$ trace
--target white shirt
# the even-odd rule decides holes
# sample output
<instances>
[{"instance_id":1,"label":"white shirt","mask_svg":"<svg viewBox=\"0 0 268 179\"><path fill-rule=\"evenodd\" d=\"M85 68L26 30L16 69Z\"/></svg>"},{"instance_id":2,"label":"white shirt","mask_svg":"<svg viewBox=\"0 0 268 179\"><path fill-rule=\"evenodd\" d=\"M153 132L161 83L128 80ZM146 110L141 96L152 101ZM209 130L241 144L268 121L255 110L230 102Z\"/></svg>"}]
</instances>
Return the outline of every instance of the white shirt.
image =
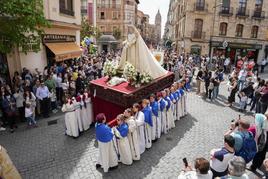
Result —
<instances>
[{"instance_id":1,"label":"white shirt","mask_svg":"<svg viewBox=\"0 0 268 179\"><path fill-rule=\"evenodd\" d=\"M26 117L31 117L33 114L33 112L31 108L29 108L25 107L25 117L28 118Z\"/></svg>"},{"instance_id":2,"label":"white shirt","mask_svg":"<svg viewBox=\"0 0 268 179\"><path fill-rule=\"evenodd\" d=\"M178 177L178 179L212 179L213 174L212 173L209 169L208 174L200 174L195 171L182 172Z\"/></svg>"},{"instance_id":3,"label":"white shirt","mask_svg":"<svg viewBox=\"0 0 268 179\"><path fill-rule=\"evenodd\" d=\"M266 65L266 60L264 60L266 59L262 60L261 65Z\"/></svg>"},{"instance_id":4,"label":"white shirt","mask_svg":"<svg viewBox=\"0 0 268 179\"><path fill-rule=\"evenodd\" d=\"M16 93L13 95L16 100L16 107L19 108L19 107L23 107L24 97L22 92L18 92L20 93Z\"/></svg>"},{"instance_id":5,"label":"white shirt","mask_svg":"<svg viewBox=\"0 0 268 179\"><path fill-rule=\"evenodd\" d=\"M229 58L226 58L225 62L224 60L224 66L228 66L230 62Z\"/></svg>"}]
</instances>

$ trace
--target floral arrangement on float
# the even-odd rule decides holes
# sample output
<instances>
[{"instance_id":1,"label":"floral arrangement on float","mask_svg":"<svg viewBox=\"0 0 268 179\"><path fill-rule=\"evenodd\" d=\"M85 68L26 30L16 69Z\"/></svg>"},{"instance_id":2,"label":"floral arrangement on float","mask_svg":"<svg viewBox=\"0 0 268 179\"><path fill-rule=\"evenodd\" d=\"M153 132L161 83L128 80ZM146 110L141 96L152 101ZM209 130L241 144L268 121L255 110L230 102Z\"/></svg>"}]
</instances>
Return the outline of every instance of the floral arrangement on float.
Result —
<instances>
[{"instance_id":1,"label":"floral arrangement on float","mask_svg":"<svg viewBox=\"0 0 268 179\"><path fill-rule=\"evenodd\" d=\"M126 64L121 78L117 76L119 75L117 68L118 68L112 61L108 60L104 63L103 70L103 74L108 77L107 80L108 87L109 86L115 86L120 84L124 82L128 82L130 86L138 88L139 87L142 85L145 85L151 82L152 81L152 77L147 73L139 73L132 64L128 63Z\"/></svg>"},{"instance_id":2,"label":"floral arrangement on float","mask_svg":"<svg viewBox=\"0 0 268 179\"><path fill-rule=\"evenodd\" d=\"M137 78L138 74L135 68L132 64L128 63L125 66L123 73L123 76L126 80L127 78L127 80L131 86L135 86L136 82L137 82Z\"/></svg>"},{"instance_id":3,"label":"floral arrangement on float","mask_svg":"<svg viewBox=\"0 0 268 179\"><path fill-rule=\"evenodd\" d=\"M108 76L108 80L109 80L113 77L116 76L117 72L117 66L114 65L112 61L108 60L104 63L103 70L103 72L105 76Z\"/></svg>"},{"instance_id":4,"label":"floral arrangement on float","mask_svg":"<svg viewBox=\"0 0 268 179\"><path fill-rule=\"evenodd\" d=\"M145 85L151 82L152 81L152 77L147 73L139 73L132 64L128 63L125 66L123 74L123 77L127 79L127 80L131 86L140 87L141 85Z\"/></svg>"}]
</instances>

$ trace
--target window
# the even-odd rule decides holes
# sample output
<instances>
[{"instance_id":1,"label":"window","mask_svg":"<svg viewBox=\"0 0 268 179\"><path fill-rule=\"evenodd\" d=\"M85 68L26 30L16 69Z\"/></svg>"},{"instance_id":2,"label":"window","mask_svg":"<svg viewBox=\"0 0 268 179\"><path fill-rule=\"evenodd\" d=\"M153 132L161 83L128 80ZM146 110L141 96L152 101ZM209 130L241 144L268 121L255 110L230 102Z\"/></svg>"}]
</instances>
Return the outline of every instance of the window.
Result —
<instances>
[{"instance_id":1,"label":"window","mask_svg":"<svg viewBox=\"0 0 268 179\"><path fill-rule=\"evenodd\" d=\"M196 0L196 4L200 6L204 6L205 2L205 0Z\"/></svg>"},{"instance_id":2,"label":"window","mask_svg":"<svg viewBox=\"0 0 268 179\"><path fill-rule=\"evenodd\" d=\"M100 29L103 33L105 30L105 26L100 26Z\"/></svg>"},{"instance_id":3,"label":"window","mask_svg":"<svg viewBox=\"0 0 268 179\"><path fill-rule=\"evenodd\" d=\"M118 12L114 11L112 13L112 19L118 19Z\"/></svg>"},{"instance_id":4,"label":"window","mask_svg":"<svg viewBox=\"0 0 268 179\"><path fill-rule=\"evenodd\" d=\"M220 24L220 28L219 35L226 36L227 32L227 23L223 22L221 23Z\"/></svg>"},{"instance_id":5,"label":"window","mask_svg":"<svg viewBox=\"0 0 268 179\"><path fill-rule=\"evenodd\" d=\"M100 14L100 19L105 19L105 14L106 13L102 12Z\"/></svg>"},{"instance_id":6,"label":"window","mask_svg":"<svg viewBox=\"0 0 268 179\"><path fill-rule=\"evenodd\" d=\"M60 13L72 16L74 16L73 5L73 0L61 0L59 1L60 9Z\"/></svg>"},{"instance_id":7,"label":"window","mask_svg":"<svg viewBox=\"0 0 268 179\"><path fill-rule=\"evenodd\" d=\"M194 38L201 38L202 36L203 21L202 19L195 19L194 34L193 33Z\"/></svg>"},{"instance_id":8,"label":"window","mask_svg":"<svg viewBox=\"0 0 268 179\"><path fill-rule=\"evenodd\" d=\"M241 14L245 14L246 12L247 0L239 0L239 13Z\"/></svg>"},{"instance_id":9,"label":"window","mask_svg":"<svg viewBox=\"0 0 268 179\"><path fill-rule=\"evenodd\" d=\"M117 26L113 26L113 31L117 30L118 29Z\"/></svg>"},{"instance_id":10,"label":"window","mask_svg":"<svg viewBox=\"0 0 268 179\"><path fill-rule=\"evenodd\" d=\"M251 38L257 38L258 34L258 26L253 26L251 32Z\"/></svg>"},{"instance_id":11,"label":"window","mask_svg":"<svg viewBox=\"0 0 268 179\"><path fill-rule=\"evenodd\" d=\"M195 6L196 10L204 10L205 6L205 0L196 0L196 8Z\"/></svg>"},{"instance_id":12,"label":"window","mask_svg":"<svg viewBox=\"0 0 268 179\"><path fill-rule=\"evenodd\" d=\"M222 3L222 11L221 9L222 13L229 14L230 8L230 0L223 0Z\"/></svg>"},{"instance_id":13,"label":"window","mask_svg":"<svg viewBox=\"0 0 268 179\"><path fill-rule=\"evenodd\" d=\"M263 0L256 0L255 7L255 11L261 12L262 10L262 8Z\"/></svg>"},{"instance_id":14,"label":"window","mask_svg":"<svg viewBox=\"0 0 268 179\"><path fill-rule=\"evenodd\" d=\"M242 37L243 33L243 25L242 24L238 24L236 27L236 37Z\"/></svg>"}]
</instances>

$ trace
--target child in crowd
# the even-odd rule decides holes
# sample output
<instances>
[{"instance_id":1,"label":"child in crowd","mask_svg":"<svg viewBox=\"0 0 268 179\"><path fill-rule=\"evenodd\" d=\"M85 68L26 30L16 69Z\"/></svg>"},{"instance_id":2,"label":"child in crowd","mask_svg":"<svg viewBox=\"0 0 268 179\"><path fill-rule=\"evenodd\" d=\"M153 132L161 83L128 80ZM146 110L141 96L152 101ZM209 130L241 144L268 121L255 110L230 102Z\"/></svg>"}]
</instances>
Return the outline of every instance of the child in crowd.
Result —
<instances>
[{"instance_id":1,"label":"child in crowd","mask_svg":"<svg viewBox=\"0 0 268 179\"><path fill-rule=\"evenodd\" d=\"M245 109L247 101L248 98L244 92L241 92L240 95L241 99L240 97L240 104L239 102L240 107L239 111L243 112Z\"/></svg>"},{"instance_id":2,"label":"child in crowd","mask_svg":"<svg viewBox=\"0 0 268 179\"><path fill-rule=\"evenodd\" d=\"M57 101L55 89L52 89L50 95L51 105L51 109L53 113L57 113L58 112L57 107Z\"/></svg>"},{"instance_id":3,"label":"child in crowd","mask_svg":"<svg viewBox=\"0 0 268 179\"><path fill-rule=\"evenodd\" d=\"M29 126L33 126L37 127L35 119L33 115L33 108L32 110L31 105L30 103L26 103L25 108L25 118L27 119L28 125Z\"/></svg>"}]
</instances>

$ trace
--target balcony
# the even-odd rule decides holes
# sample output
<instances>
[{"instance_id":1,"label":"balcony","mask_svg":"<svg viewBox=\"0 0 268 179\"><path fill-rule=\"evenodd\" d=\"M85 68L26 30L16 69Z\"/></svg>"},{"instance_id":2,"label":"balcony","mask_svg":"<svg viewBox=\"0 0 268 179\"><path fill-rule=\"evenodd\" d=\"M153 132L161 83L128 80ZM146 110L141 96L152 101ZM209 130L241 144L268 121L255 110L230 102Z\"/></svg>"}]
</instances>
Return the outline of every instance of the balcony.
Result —
<instances>
[{"instance_id":1,"label":"balcony","mask_svg":"<svg viewBox=\"0 0 268 179\"><path fill-rule=\"evenodd\" d=\"M231 7L224 7L222 6L220 10L219 15L224 16L232 16L233 14L233 8Z\"/></svg>"},{"instance_id":2,"label":"balcony","mask_svg":"<svg viewBox=\"0 0 268 179\"><path fill-rule=\"evenodd\" d=\"M252 16L253 19L265 19L265 12L263 11L257 11L255 10Z\"/></svg>"},{"instance_id":3,"label":"balcony","mask_svg":"<svg viewBox=\"0 0 268 179\"><path fill-rule=\"evenodd\" d=\"M191 35L191 39L200 40L204 40L206 35L206 33L201 31L192 31Z\"/></svg>"},{"instance_id":4,"label":"balcony","mask_svg":"<svg viewBox=\"0 0 268 179\"><path fill-rule=\"evenodd\" d=\"M195 3L194 6L194 11L208 11L208 4L204 3Z\"/></svg>"},{"instance_id":5,"label":"balcony","mask_svg":"<svg viewBox=\"0 0 268 179\"><path fill-rule=\"evenodd\" d=\"M237 8L236 15L236 17L245 18L249 17L249 10L248 10L244 8Z\"/></svg>"}]
</instances>

